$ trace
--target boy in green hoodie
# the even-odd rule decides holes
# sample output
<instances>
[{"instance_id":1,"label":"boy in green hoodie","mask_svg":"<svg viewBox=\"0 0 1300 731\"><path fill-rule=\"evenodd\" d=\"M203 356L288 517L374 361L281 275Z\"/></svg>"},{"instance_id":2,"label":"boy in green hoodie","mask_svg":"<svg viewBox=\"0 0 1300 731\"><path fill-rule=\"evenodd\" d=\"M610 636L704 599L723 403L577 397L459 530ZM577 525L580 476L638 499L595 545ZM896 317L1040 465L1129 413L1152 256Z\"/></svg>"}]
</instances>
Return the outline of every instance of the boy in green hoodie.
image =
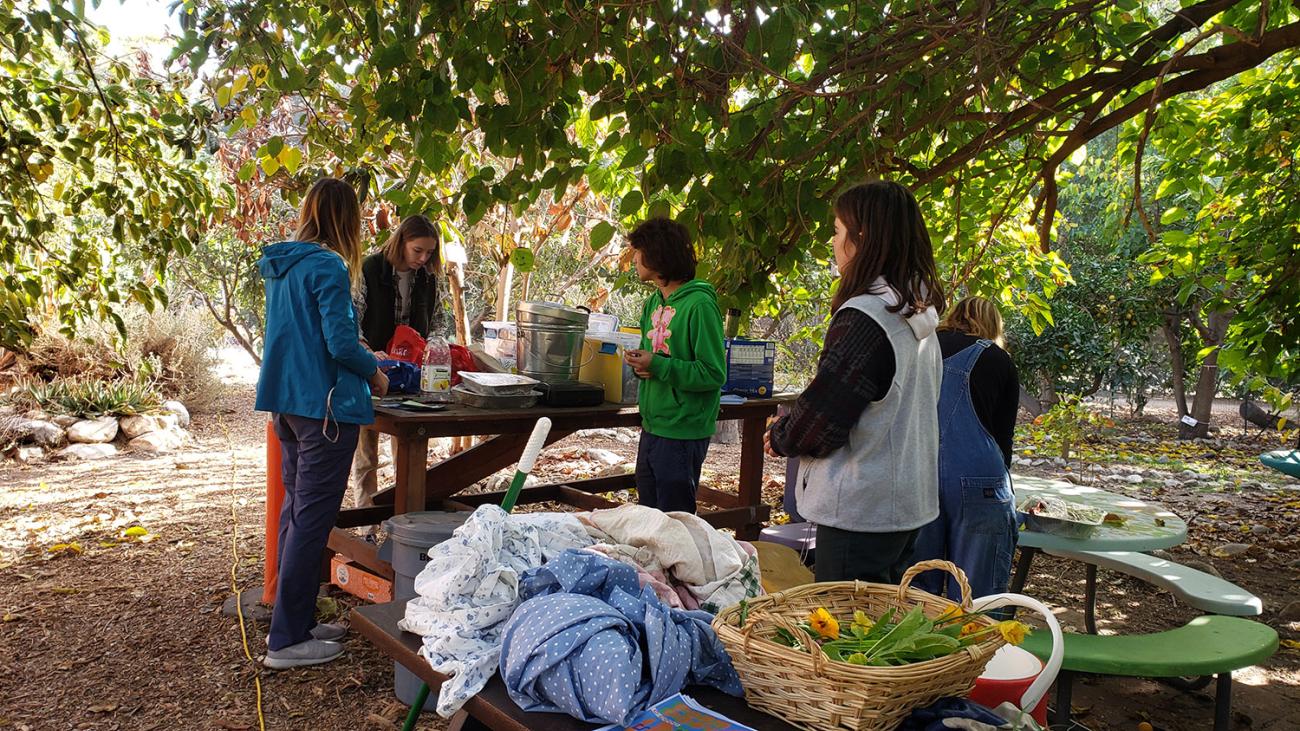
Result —
<instances>
[{"instance_id":1,"label":"boy in green hoodie","mask_svg":"<svg viewBox=\"0 0 1300 731\"><path fill-rule=\"evenodd\" d=\"M642 427L635 474L639 503L666 511L696 512L696 496L701 470L716 423L719 407L720 389L726 378L722 319L715 290L707 281L695 279L696 259L687 228L664 217L644 221L628 236L638 277L656 288L643 307L641 349L626 352L625 360L643 380L638 393Z\"/></svg>"}]
</instances>

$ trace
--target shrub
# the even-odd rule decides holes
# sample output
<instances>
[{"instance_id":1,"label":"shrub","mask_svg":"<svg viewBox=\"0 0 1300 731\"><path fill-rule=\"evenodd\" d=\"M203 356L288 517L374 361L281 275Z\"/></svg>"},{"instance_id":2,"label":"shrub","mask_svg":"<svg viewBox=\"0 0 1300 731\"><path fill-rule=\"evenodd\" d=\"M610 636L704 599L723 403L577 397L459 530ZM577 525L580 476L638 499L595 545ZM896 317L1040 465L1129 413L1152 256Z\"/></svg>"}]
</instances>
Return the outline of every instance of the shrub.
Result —
<instances>
[{"instance_id":1,"label":"shrub","mask_svg":"<svg viewBox=\"0 0 1300 731\"><path fill-rule=\"evenodd\" d=\"M1061 457L1066 459L1070 457L1072 449L1099 427L1115 425L1110 420L1093 413L1086 408L1078 396L1068 393L1055 405L1045 413L1034 419L1033 426L1044 437L1058 447Z\"/></svg>"},{"instance_id":2,"label":"shrub","mask_svg":"<svg viewBox=\"0 0 1300 731\"><path fill-rule=\"evenodd\" d=\"M91 417L110 415L115 416L126 416L147 413L161 409L161 400L154 384L144 378L111 380L87 377L49 381L31 381L19 386L10 398L16 403L30 407L38 407L46 412Z\"/></svg>"},{"instance_id":3,"label":"shrub","mask_svg":"<svg viewBox=\"0 0 1300 731\"><path fill-rule=\"evenodd\" d=\"M214 370L215 360L212 348L217 343L219 330L204 311L196 307L159 309L151 313L140 307L132 307L123 312L128 338L123 342L111 325L92 322L86 324L74 339L48 328L38 335L22 359L22 366L29 380L51 383L56 381L149 384L161 397L181 400L193 411L209 407L221 394L223 387Z\"/></svg>"}]
</instances>

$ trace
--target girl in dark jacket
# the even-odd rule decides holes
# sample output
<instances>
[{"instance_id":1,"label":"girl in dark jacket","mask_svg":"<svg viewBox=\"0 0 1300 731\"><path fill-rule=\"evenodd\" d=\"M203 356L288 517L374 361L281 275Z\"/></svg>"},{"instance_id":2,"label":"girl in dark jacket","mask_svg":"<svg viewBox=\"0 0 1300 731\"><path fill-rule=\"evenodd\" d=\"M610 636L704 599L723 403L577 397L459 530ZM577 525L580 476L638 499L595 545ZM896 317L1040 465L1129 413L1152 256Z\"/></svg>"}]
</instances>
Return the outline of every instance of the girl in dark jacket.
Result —
<instances>
[{"instance_id":1,"label":"girl in dark jacket","mask_svg":"<svg viewBox=\"0 0 1300 731\"><path fill-rule=\"evenodd\" d=\"M424 215L412 215L403 219L380 250L366 257L361 264L361 279L353 298L360 322L362 344L374 351L376 359L388 358L384 350L398 325L409 325L424 339L438 331L440 313L436 277L440 263L438 228ZM359 491L358 506L371 506L377 490L378 433L369 429L361 431L353 464L352 478Z\"/></svg>"},{"instance_id":2,"label":"girl in dark jacket","mask_svg":"<svg viewBox=\"0 0 1300 731\"><path fill-rule=\"evenodd\" d=\"M1019 400L1019 385L1015 365L1002 346L1002 318L995 304L981 296L962 299L939 327L939 341L944 361L944 374L939 403L939 458L940 516L921 530L913 560L944 559L957 564L966 574L975 597L1004 592L1008 585L1018 532L1010 475L1013 435ZM959 599L959 588L947 575L932 571L918 577L917 586L933 593Z\"/></svg>"},{"instance_id":3,"label":"girl in dark jacket","mask_svg":"<svg viewBox=\"0 0 1300 731\"><path fill-rule=\"evenodd\" d=\"M280 443L285 494L279 525L278 583L264 664L276 670L331 661L342 654L342 626L314 622L322 554L347 490L348 470L361 425L373 423L372 393L383 396L388 383L371 354L358 343L356 317L350 294L360 259L360 208L354 191L343 181L327 178L316 182L304 199L294 240L267 245L258 266L266 287L266 334L254 408L271 413L273 426Z\"/></svg>"}]
</instances>

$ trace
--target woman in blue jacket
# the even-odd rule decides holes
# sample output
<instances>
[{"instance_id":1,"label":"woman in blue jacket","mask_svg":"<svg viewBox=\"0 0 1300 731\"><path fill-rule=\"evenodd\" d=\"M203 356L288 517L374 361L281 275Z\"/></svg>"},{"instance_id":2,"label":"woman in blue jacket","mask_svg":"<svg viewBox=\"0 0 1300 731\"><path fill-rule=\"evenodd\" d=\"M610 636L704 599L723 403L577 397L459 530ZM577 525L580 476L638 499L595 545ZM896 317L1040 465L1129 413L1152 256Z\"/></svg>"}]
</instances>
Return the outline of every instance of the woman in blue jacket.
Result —
<instances>
[{"instance_id":1,"label":"woman in blue jacket","mask_svg":"<svg viewBox=\"0 0 1300 731\"><path fill-rule=\"evenodd\" d=\"M351 291L360 269L360 208L355 192L343 181L327 178L318 181L305 196L294 240L267 245L258 265L266 287L266 331L255 409L272 413L273 426L281 444L285 494L279 529L278 585L264 665L278 669L329 662L342 654L342 626L314 623L321 557L347 488L349 470L361 425L373 423L372 392L382 397L388 384L373 355L360 344Z\"/></svg>"}]
</instances>

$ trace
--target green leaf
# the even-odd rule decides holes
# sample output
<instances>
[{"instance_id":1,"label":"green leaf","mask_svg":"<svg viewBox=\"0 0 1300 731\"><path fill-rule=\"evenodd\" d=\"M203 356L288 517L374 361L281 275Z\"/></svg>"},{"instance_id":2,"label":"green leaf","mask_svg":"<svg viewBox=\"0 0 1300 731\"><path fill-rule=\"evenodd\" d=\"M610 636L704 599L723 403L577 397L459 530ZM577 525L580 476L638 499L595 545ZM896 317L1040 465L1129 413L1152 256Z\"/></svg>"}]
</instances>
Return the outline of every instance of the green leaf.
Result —
<instances>
[{"instance_id":1,"label":"green leaf","mask_svg":"<svg viewBox=\"0 0 1300 731\"><path fill-rule=\"evenodd\" d=\"M240 167L237 174L240 181L243 182L248 182L254 175L256 173L257 165L255 161L250 159L244 162Z\"/></svg>"},{"instance_id":2,"label":"green leaf","mask_svg":"<svg viewBox=\"0 0 1300 731\"><path fill-rule=\"evenodd\" d=\"M605 221L600 221L591 230L589 234L589 241L590 245L593 250L599 250L605 247L612 238L615 231L614 226Z\"/></svg>"},{"instance_id":3,"label":"green leaf","mask_svg":"<svg viewBox=\"0 0 1300 731\"><path fill-rule=\"evenodd\" d=\"M620 215L625 218L633 215L640 210L644 202L643 196L639 190L633 190L626 194L621 201L619 209Z\"/></svg>"},{"instance_id":4,"label":"green leaf","mask_svg":"<svg viewBox=\"0 0 1300 731\"><path fill-rule=\"evenodd\" d=\"M529 248L523 247L517 247L511 253L509 258L511 263L515 269L521 272L533 272L535 263L535 255Z\"/></svg>"},{"instance_id":5,"label":"green leaf","mask_svg":"<svg viewBox=\"0 0 1300 731\"><path fill-rule=\"evenodd\" d=\"M1163 211L1159 222L1163 225L1169 225L1180 221L1186 217L1187 212L1182 207L1176 206Z\"/></svg>"},{"instance_id":6,"label":"green leaf","mask_svg":"<svg viewBox=\"0 0 1300 731\"><path fill-rule=\"evenodd\" d=\"M216 94L216 99L218 107L225 107L230 103L232 94L231 93L231 87L223 85L224 86L219 87Z\"/></svg>"},{"instance_id":7,"label":"green leaf","mask_svg":"<svg viewBox=\"0 0 1300 731\"><path fill-rule=\"evenodd\" d=\"M281 167L279 160L276 157L264 156L260 160L260 164L264 172L268 177L274 175Z\"/></svg>"},{"instance_id":8,"label":"green leaf","mask_svg":"<svg viewBox=\"0 0 1300 731\"><path fill-rule=\"evenodd\" d=\"M301 152L296 147L285 147L280 153L278 157L279 161L290 174L295 174L303 157Z\"/></svg>"}]
</instances>

